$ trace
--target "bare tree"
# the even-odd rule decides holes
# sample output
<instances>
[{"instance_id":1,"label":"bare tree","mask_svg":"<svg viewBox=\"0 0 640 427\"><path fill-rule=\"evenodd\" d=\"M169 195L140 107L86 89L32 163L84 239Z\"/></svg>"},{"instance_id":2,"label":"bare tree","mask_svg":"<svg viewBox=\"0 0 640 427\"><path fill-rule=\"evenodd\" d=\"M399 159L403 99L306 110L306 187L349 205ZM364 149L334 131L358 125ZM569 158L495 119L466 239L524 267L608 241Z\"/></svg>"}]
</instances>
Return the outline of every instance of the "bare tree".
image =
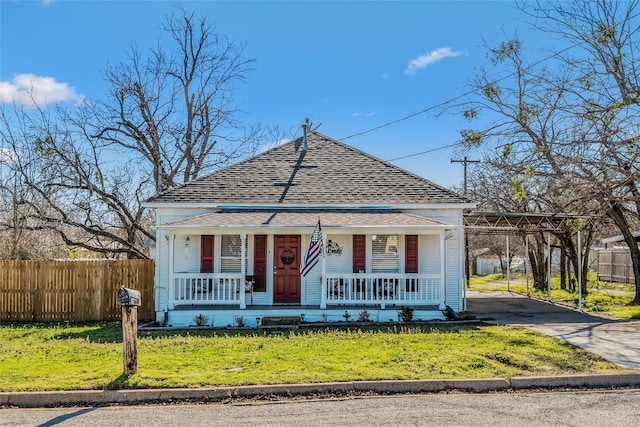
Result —
<instances>
[{"instance_id":1,"label":"bare tree","mask_svg":"<svg viewBox=\"0 0 640 427\"><path fill-rule=\"evenodd\" d=\"M43 225L35 216L36 210L46 209L46 203L31 185L35 176L43 172L34 167L33 156L28 143L37 133L37 124L31 120L31 116L23 115L24 110L17 106L13 108L0 107L0 233L0 258L9 259L25 259L68 256L68 249L58 235Z\"/></svg>"},{"instance_id":2,"label":"bare tree","mask_svg":"<svg viewBox=\"0 0 640 427\"><path fill-rule=\"evenodd\" d=\"M17 107L11 117L3 109L0 131L4 144L12 159L11 163L5 163L6 171L12 175L15 221L11 225L12 233L22 233L26 230L37 231L41 242L44 235L53 231L66 246L112 256L145 257L142 240L152 236L150 220L145 221L145 213L140 204L144 196L141 190L145 181L130 178L135 174L127 173L126 162L122 166L106 168L101 159L106 155L90 141L85 140L64 122L52 117L51 112L41 109L26 110Z\"/></svg>"},{"instance_id":3,"label":"bare tree","mask_svg":"<svg viewBox=\"0 0 640 427\"><path fill-rule=\"evenodd\" d=\"M215 33L213 28L208 25L205 18L199 19L183 11L183 15L170 15L162 28L172 43L160 45L146 54L135 48L131 49L125 62L107 68L105 77L111 91L107 100L87 105L75 120L75 124L89 136L116 152L125 152L129 158L136 157L140 171L152 176L157 192L194 179L204 173L243 157L254 151L265 130L261 125L250 127L239 120L239 110L233 101L234 86L243 81L250 70L253 61L242 57L242 48L230 40Z\"/></svg>"},{"instance_id":4,"label":"bare tree","mask_svg":"<svg viewBox=\"0 0 640 427\"><path fill-rule=\"evenodd\" d=\"M640 303L640 252L631 235L633 224L637 222L640 202L637 184L638 132L640 97L636 60L638 21L636 14L637 2L622 3L600 1L596 2L571 2L541 3L529 13L540 19L536 22L546 30L555 32L576 49L582 49L576 57L569 57L567 51L557 52L545 61L547 65L525 64L522 58L522 43L516 39L508 40L490 51L492 69L481 72L473 84L476 96L465 105L465 115L473 120L481 113L489 113L493 124L481 129L463 131L463 136L469 144L477 146L489 142L502 151L512 167L541 182L547 187L546 197L536 197L549 207L561 200L561 206L584 213L605 214L616 224L631 248L636 276L636 296L634 303ZM588 266L585 262L581 268L584 275Z\"/></svg>"},{"instance_id":5,"label":"bare tree","mask_svg":"<svg viewBox=\"0 0 640 427\"><path fill-rule=\"evenodd\" d=\"M582 101L580 110L581 128L577 141L584 148L580 150L581 158L577 158L575 178L582 179L583 197L599 200L600 208L615 224L629 247L636 281L636 293L633 304L640 304L640 249L631 233L640 223L640 197L638 159L640 152L640 22L640 9L638 0L624 1L599 0L590 2L539 2L529 5L523 3L520 8L529 15L542 31L550 32L567 41L578 50L574 56L560 55L560 59L572 70L577 79L568 89Z\"/></svg>"},{"instance_id":6,"label":"bare tree","mask_svg":"<svg viewBox=\"0 0 640 427\"><path fill-rule=\"evenodd\" d=\"M24 198L27 228L33 230L52 230L69 246L116 257L142 258L148 255L143 243L154 239L153 218L141 203L155 193L193 179L252 153L270 131L260 124L253 126L243 123L232 98L235 85L244 81L253 61L243 58L242 49L233 42L219 35L203 20L183 11L181 15L170 15L161 29L170 41L159 41L157 47L146 53L133 47L123 63L106 68L105 78L110 91L107 99L88 101L72 108L52 108L18 109L12 117L4 113L2 124L10 150L17 160L12 169L17 181L28 188L29 197Z\"/></svg>"}]
</instances>

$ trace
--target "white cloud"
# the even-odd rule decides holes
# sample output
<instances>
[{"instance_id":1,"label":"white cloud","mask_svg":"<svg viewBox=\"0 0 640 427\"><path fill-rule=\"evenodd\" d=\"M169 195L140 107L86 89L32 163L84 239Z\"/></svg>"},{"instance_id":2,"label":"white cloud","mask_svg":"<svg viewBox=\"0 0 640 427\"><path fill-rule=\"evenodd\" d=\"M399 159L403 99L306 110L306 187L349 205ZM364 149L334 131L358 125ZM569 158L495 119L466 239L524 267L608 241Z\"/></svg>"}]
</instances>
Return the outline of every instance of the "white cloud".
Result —
<instances>
[{"instance_id":1,"label":"white cloud","mask_svg":"<svg viewBox=\"0 0 640 427\"><path fill-rule=\"evenodd\" d=\"M410 61L405 73L406 74L412 75L416 73L416 71L424 68L442 59L449 57L456 57L462 55L462 52L458 51L453 51L450 47L445 47L430 52L426 54L420 56Z\"/></svg>"},{"instance_id":2,"label":"white cloud","mask_svg":"<svg viewBox=\"0 0 640 427\"><path fill-rule=\"evenodd\" d=\"M377 113L373 112L364 113L360 112L355 112L350 115L353 117L370 117L375 115Z\"/></svg>"},{"instance_id":3,"label":"white cloud","mask_svg":"<svg viewBox=\"0 0 640 427\"><path fill-rule=\"evenodd\" d=\"M51 103L66 101L81 101L82 97L71 87L66 83L58 83L54 78L38 76L31 74L21 74L15 76L12 82L4 81L0 81L0 103L15 103L26 107L41 106Z\"/></svg>"}]
</instances>

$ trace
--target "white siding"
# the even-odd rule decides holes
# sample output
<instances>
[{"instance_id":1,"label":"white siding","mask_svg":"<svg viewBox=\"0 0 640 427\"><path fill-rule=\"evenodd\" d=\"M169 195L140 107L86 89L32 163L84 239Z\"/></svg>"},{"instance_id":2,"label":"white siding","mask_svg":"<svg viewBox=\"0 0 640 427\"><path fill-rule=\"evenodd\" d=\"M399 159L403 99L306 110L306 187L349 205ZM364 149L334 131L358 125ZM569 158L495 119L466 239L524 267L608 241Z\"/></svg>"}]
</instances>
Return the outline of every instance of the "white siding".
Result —
<instances>
[{"instance_id":1,"label":"white siding","mask_svg":"<svg viewBox=\"0 0 640 427\"><path fill-rule=\"evenodd\" d=\"M352 262L352 244L350 235L329 235L326 239L338 244L343 249L340 255L334 254L325 256L324 259L327 273L351 272ZM302 294L302 299L301 303L304 305L319 305L321 302L321 277L323 257L322 256L318 263L306 276L301 278ZM302 236L302 250L301 257L304 257L311 235Z\"/></svg>"},{"instance_id":2,"label":"white siding","mask_svg":"<svg viewBox=\"0 0 640 427\"><path fill-rule=\"evenodd\" d=\"M342 251L341 255L334 254L325 256L327 273L351 272L353 263L352 258L352 237L349 235L328 235L326 240L330 240L334 243L338 244Z\"/></svg>"},{"instance_id":3,"label":"white siding","mask_svg":"<svg viewBox=\"0 0 640 427\"><path fill-rule=\"evenodd\" d=\"M441 257L440 252L440 243L438 235L428 235L426 236L419 236L419 242L418 255L419 259L418 272L426 274L440 274L440 261Z\"/></svg>"},{"instance_id":4,"label":"white siding","mask_svg":"<svg viewBox=\"0 0 640 427\"><path fill-rule=\"evenodd\" d=\"M174 272L179 273L196 273L200 272L200 242L201 240L199 235L188 235L176 234L174 241ZM187 236L189 236L190 241L186 241ZM219 243L214 240L214 245ZM214 248L214 253L216 252Z\"/></svg>"},{"instance_id":5,"label":"white siding","mask_svg":"<svg viewBox=\"0 0 640 427\"><path fill-rule=\"evenodd\" d=\"M462 230L455 230L455 236L446 241L446 255L447 259L446 274L445 303L456 311L462 311L462 300L464 269L464 240L461 238L463 234Z\"/></svg>"},{"instance_id":6,"label":"white siding","mask_svg":"<svg viewBox=\"0 0 640 427\"><path fill-rule=\"evenodd\" d=\"M411 211L411 213L442 221L453 225L456 227L453 231L454 235L446 241L445 245L446 249L446 263L445 270L446 276L445 299L446 304L456 311L463 311L464 275L464 237L462 211L461 209L423 209Z\"/></svg>"},{"instance_id":7,"label":"white siding","mask_svg":"<svg viewBox=\"0 0 640 427\"><path fill-rule=\"evenodd\" d=\"M156 231L156 245L155 286L156 290L155 297L155 301L157 316L157 320L162 321L161 313L167 308L168 300L168 289L167 289L169 278L168 266L169 262L169 245L168 240L164 238L165 234L164 231Z\"/></svg>"},{"instance_id":8,"label":"white siding","mask_svg":"<svg viewBox=\"0 0 640 427\"><path fill-rule=\"evenodd\" d=\"M464 251L461 209L426 209L414 210L404 209L405 212L431 218L451 224L455 227L453 236L446 241L446 304L458 311L463 309L462 301L464 288ZM194 228L181 231L173 241L175 245L173 259L175 272L199 272L200 264L200 234L214 234L220 232ZM157 234L156 295L156 309L160 314L168 306L169 258L169 242L164 236L174 238L167 230L159 230ZM429 274L438 274L440 270L440 233L436 231L431 235L419 235L419 272ZM326 236L342 248L341 255L326 256L325 260L327 273L352 272L352 237L345 229L342 233ZM273 289L273 234L292 234L292 229L270 229L267 241L267 263L266 292L254 292L253 297L253 304L271 304ZM318 305L321 300L321 260L307 276L301 279L301 305ZM197 209L163 208L157 210L157 223L161 224L210 212L210 209ZM247 253L249 257L247 268L247 275L252 273L253 238L249 230ZM404 230L400 233L399 252L399 271L404 271ZM215 271L219 271L220 239L218 236L215 240ZM367 234L367 271L371 271L371 234ZM310 237L310 229L308 234L303 232L301 242L301 256L304 256ZM242 233L247 231L227 229L227 233ZM184 240L187 233L191 239L188 243ZM405 234L414 234L410 230Z\"/></svg>"}]
</instances>

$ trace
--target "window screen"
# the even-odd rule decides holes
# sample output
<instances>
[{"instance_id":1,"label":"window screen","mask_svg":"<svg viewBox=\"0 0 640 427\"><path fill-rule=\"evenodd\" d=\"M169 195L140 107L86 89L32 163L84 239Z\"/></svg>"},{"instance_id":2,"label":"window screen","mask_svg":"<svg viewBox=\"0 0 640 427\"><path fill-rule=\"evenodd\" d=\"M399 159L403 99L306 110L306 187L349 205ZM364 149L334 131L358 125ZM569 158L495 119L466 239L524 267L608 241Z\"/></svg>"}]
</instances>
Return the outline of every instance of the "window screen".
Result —
<instances>
[{"instance_id":1,"label":"window screen","mask_svg":"<svg viewBox=\"0 0 640 427\"><path fill-rule=\"evenodd\" d=\"M241 242L240 235L221 235L221 273L239 273L241 270Z\"/></svg>"},{"instance_id":2,"label":"window screen","mask_svg":"<svg viewBox=\"0 0 640 427\"><path fill-rule=\"evenodd\" d=\"M374 235L372 238L372 272L398 272L398 244L399 240L398 235Z\"/></svg>"}]
</instances>

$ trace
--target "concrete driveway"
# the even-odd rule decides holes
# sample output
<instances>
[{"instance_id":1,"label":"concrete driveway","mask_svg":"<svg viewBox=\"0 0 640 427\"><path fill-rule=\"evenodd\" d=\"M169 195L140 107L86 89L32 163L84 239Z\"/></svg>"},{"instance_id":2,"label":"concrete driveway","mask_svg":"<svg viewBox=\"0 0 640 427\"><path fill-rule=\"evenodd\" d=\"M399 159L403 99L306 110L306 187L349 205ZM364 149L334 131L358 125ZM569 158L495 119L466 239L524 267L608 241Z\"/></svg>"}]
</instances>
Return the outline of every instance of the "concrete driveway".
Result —
<instances>
[{"instance_id":1,"label":"concrete driveway","mask_svg":"<svg viewBox=\"0 0 640 427\"><path fill-rule=\"evenodd\" d=\"M612 362L629 369L640 369L640 320L616 320L589 314L580 311L517 294L501 291L467 291L467 313L487 323L519 326L532 329L550 336L556 337L593 352Z\"/></svg>"}]
</instances>

